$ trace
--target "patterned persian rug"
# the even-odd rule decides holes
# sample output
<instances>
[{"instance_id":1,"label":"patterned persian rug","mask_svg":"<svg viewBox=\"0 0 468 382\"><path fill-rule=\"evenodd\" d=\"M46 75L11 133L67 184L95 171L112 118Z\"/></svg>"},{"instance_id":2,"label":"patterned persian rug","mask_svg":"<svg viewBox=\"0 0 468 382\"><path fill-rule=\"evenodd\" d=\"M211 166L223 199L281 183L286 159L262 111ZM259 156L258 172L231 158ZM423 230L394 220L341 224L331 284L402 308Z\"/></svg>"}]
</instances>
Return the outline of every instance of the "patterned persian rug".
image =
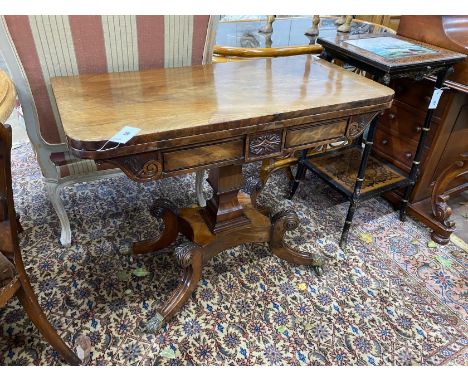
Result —
<instances>
[{"instance_id":1,"label":"patterned persian rug","mask_svg":"<svg viewBox=\"0 0 468 382\"><path fill-rule=\"evenodd\" d=\"M64 190L63 199L72 224L73 244L69 249L59 246L59 222L47 197L41 176L30 146L26 144L13 150L13 172L16 207L25 230L21 237L21 247L32 284L49 319L68 344L75 348L80 336L87 336L92 344L86 363L92 365L436 365L468 364L467 318L468 314L466 273L467 253L452 244L445 246L434 245L426 228L413 220L401 224L391 206L381 198L365 201L357 211L346 254L336 245L348 205L341 196L309 174L291 203L283 198L288 189L288 178L281 172L270 178L259 203L293 208L299 216L302 227L288 237L290 244L311 251L323 251L328 259L324 274L320 279L310 268L291 265L272 256L264 244L243 245L224 252L212 260L204 270L202 280L193 296L180 312L155 335L141 329L176 285L179 272L170 249L155 254L133 257L128 254L129 242L154 236L163 228L162 223L149 215L148 208L156 197L170 197L179 207L195 204L194 175L189 175L141 185L122 177L73 186ZM63 363L26 317L14 298L0 313L0 365L55 365ZM246 168L247 176L255 175L259 167L252 165Z\"/></svg>"}]
</instances>

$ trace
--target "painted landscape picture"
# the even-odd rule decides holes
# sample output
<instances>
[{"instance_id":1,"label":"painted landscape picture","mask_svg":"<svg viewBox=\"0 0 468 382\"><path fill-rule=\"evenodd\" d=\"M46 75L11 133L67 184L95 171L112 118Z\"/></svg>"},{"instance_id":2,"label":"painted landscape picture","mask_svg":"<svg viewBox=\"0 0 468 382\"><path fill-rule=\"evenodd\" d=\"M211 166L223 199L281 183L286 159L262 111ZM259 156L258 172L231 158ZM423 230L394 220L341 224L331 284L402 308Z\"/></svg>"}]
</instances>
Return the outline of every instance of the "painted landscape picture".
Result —
<instances>
[{"instance_id":1,"label":"painted landscape picture","mask_svg":"<svg viewBox=\"0 0 468 382\"><path fill-rule=\"evenodd\" d=\"M380 37L352 40L348 40L345 42L378 55L387 59L396 59L405 57L432 54L437 53L436 51L414 44L392 37Z\"/></svg>"}]
</instances>

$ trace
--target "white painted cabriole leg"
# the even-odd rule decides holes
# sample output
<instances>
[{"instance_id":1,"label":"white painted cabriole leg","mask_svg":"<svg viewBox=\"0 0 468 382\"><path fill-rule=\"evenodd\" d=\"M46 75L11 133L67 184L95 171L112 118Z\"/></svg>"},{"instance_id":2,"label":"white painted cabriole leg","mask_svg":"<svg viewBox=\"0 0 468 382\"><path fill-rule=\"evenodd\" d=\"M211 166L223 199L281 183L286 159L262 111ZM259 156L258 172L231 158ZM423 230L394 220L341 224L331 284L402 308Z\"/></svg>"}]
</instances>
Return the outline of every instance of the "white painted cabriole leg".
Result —
<instances>
[{"instance_id":1,"label":"white painted cabriole leg","mask_svg":"<svg viewBox=\"0 0 468 382\"><path fill-rule=\"evenodd\" d=\"M204 171L202 170L196 172L196 193L198 201L198 203L200 207L205 207L206 205L206 201L204 197L203 190Z\"/></svg>"},{"instance_id":2,"label":"white painted cabriole leg","mask_svg":"<svg viewBox=\"0 0 468 382\"><path fill-rule=\"evenodd\" d=\"M67 247L71 245L71 231L69 219L60 196L60 191L64 185L60 184L55 181L51 181L45 180L45 183L49 199L52 203L53 207L59 218L61 226L61 232L60 241L63 246Z\"/></svg>"}]
</instances>

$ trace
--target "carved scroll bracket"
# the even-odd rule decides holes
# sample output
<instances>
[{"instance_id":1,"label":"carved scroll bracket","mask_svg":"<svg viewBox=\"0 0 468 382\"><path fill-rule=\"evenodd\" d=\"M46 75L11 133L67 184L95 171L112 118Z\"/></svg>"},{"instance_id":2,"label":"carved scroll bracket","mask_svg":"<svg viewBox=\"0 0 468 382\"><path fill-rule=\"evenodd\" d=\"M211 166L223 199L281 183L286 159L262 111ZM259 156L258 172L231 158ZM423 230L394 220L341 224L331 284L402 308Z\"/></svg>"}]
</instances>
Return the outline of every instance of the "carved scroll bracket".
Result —
<instances>
[{"instance_id":1,"label":"carved scroll bracket","mask_svg":"<svg viewBox=\"0 0 468 382\"><path fill-rule=\"evenodd\" d=\"M370 124L373 119L381 112L376 112L359 115L353 116L350 119L348 127L346 133L346 137L349 139L353 139L361 135L364 131Z\"/></svg>"},{"instance_id":2,"label":"carved scroll bracket","mask_svg":"<svg viewBox=\"0 0 468 382\"><path fill-rule=\"evenodd\" d=\"M116 165L131 179L138 182L145 182L160 179L162 174L163 167L160 153L149 152L151 153L145 153L124 157L113 158L112 160L105 160Z\"/></svg>"},{"instance_id":3,"label":"carved scroll bracket","mask_svg":"<svg viewBox=\"0 0 468 382\"><path fill-rule=\"evenodd\" d=\"M432 211L437 221L441 223L447 230L452 231L455 229L455 223L449 220L452 213L450 206L448 205L449 195L445 194L450 183L457 178L468 175L468 151L467 153L461 154L458 160L453 163L442 172L435 182L431 197L431 203Z\"/></svg>"}]
</instances>

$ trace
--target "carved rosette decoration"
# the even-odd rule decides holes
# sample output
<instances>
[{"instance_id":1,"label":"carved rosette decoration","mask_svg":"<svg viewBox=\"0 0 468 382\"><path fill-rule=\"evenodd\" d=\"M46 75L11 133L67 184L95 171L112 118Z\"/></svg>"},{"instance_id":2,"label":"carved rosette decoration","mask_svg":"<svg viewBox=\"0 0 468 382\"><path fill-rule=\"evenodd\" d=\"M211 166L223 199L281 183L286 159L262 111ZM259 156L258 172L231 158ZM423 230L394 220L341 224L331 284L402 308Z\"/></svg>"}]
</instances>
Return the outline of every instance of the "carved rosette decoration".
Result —
<instances>
[{"instance_id":1,"label":"carved rosette decoration","mask_svg":"<svg viewBox=\"0 0 468 382\"><path fill-rule=\"evenodd\" d=\"M192 242L188 242L180 245L176 247L174 251L175 253L176 259L180 266L185 269L185 268L189 267L192 263L192 259L194 252L202 248L198 245Z\"/></svg>"},{"instance_id":2,"label":"carved rosette decoration","mask_svg":"<svg viewBox=\"0 0 468 382\"><path fill-rule=\"evenodd\" d=\"M283 210L278 212L273 216L271 220L273 225L278 225L278 224L282 226L282 232L295 230L299 225L299 219L297 215L294 211L288 210Z\"/></svg>"},{"instance_id":3,"label":"carved rosette decoration","mask_svg":"<svg viewBox=\"0 0 468 382\"><path fill-rule=\"evenodd\" d=\"M370 113L351 117L346 134L347 139L353 139L361 135L364 131L370 124L371 122L380 112L376 112L374 113Z\"/></svg>"},{"instance_id":4,"label":"carved rosette decoration","mask_svg":"<svg viewBox=\"0 0 468 382\"><path fill-rule=\"evenodd\" d=\"M260 156L265 156L271 154L280 152L281 148L281 131L277 131L275 132L267 132L263 134L251 137L249 144L249 155L257 157Z\"/></svg>"}]
</instances>

